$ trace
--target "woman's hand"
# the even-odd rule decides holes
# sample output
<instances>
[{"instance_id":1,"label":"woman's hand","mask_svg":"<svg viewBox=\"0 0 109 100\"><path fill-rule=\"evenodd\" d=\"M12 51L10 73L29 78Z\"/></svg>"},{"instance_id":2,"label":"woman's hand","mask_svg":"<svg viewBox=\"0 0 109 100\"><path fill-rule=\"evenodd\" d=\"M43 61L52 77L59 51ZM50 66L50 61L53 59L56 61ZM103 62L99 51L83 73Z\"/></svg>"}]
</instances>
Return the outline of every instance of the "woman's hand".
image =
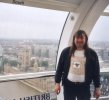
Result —
<instances>
[{"instance_id":1,"label":"woman's hand","mask_svg":"<svg viewBox=\"0 0 109 100\"><path fill-rule=\"evenodd\" d=\"M55 90L56 94L59 94L61 89L60 83L56 83L55 86Z\"/></svg>"},{"instance_id":2,"label":"woman's hand","mask_svg":"<svg viewBox=\"0 0 109 100\"><path fill-rule=\"evenodd\" d=\"M100 88L96 88L94 92L94 96L97 98L99 98L101 94L101 92Z\"/></svg>"}]
</instances>

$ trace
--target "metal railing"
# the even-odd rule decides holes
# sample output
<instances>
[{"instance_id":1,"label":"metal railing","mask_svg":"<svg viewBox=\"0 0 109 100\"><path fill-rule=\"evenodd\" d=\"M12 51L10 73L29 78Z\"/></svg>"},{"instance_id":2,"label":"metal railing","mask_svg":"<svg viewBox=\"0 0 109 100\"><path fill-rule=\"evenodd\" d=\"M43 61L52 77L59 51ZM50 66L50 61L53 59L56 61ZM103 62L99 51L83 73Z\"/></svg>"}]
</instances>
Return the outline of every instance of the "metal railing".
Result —
<instances>
[{"instance_id":1,"label":"metal railing","mask_svg":"<svg viewBox=\"0 0 109 100\"><path fill-rule=\"evenodd\" d=\"M104 96L97 99L95 98L91 98L91 100L109 100L109 96Z\"/></svg>"},{"instance_id":2,"label":"metal railing","mask_svg":"<svg viewBox=\"0 0 109 100\"><path fill-rule=\"evenodd\" d=\"M31 73L17 74L8 75L0 76L0 84L2 82L15 81L19 80L32 79L36 78L45 77L54 76L55 75L55 71L48 71L44 72ZM109 96L103 96L98 99L94 98L91 98L91 100L109 100Z\"/></svg>"},{"instance_id":3,"label":"metal railing","mask_svg":"<svg viewBox=\"0 0 109 100\"><path fill-rule=\"evenodd\" d=\"M46 77L53 76L55 75L55 71L48 71L44 72L30 73L18 74L6 75L0 76L0 84L1 82L14 81L19 80L30 79L42 77Z\"/></svg>"}]
</instances>

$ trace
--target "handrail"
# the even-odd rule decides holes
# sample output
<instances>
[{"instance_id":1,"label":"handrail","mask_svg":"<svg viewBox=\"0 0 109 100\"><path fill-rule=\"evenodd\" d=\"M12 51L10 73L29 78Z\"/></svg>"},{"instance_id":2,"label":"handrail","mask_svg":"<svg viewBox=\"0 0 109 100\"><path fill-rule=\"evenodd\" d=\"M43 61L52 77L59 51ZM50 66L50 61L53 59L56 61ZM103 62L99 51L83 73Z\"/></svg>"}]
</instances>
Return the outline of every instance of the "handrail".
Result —
<instances>
[{"instance_id":1,"label":"handrail","mask_svg":"<svg viewBox=\"0 0 109 100\"><path fill-rule=\"evenodd\" d=\"M28 79L39 78L43 77L47 77L54 76L56 71L48 71L44 72L30 73L18 74L6 75L0 76L0 83L4 82L13 81L21 80ZM99 98L99 100L108 99L109 99L109 96L103 96ZM95 98L91 98L91 100L98 100Z\"/></svg>"},{"instance_id":2,"label":"handrail","mask_svg":"<svg viewBox=\"0 0 109 100\"><path fill-rule=\"evenodd\" d=\"M47 77L54 76L55 75L55 71L47 71L43 72L30 73L16 74L6 75L0 76L0 84L1 82L14 81L19 80L30 79L43 77Z\"/></svg>"},{"instance_id":3,"label":"handrail","mask_svg":"<svg viewBox=\"0 0 109 100\"><path fill-rule=\"evenodd\" d=\"M98 99L94 98L91 98L91 100L98 100L109 99L109 96L103 96Z\"/></svg>"}]
</instances>

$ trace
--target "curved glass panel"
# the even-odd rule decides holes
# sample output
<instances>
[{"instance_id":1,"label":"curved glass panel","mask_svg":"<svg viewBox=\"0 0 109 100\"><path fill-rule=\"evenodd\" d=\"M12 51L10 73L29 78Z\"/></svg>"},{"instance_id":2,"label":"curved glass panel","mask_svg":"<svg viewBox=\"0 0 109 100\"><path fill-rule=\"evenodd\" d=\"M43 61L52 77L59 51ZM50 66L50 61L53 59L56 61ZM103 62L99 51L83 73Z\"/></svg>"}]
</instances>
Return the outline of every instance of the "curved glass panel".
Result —
<instances>
[{"instance_id":1,"label":"curved glass panel","mask_svg":"<svg viewBox=\"0 0 109 100\"><path fill-rule=\"evenodd\" d=\"M99 60L100 65L101 77L101 87L102 97L107 96L109 96L109 33L108 35L109 31L109 22L108 24L109 20L109 17L103 16L101 16L96 23L89 37L89 43L90 47L92 47L97 52ZM109 97L106 99L101 99L104 100L108 100L109 98ZM92 89L93 91L93 88Z\"/></svg>"},{"instance_id":2,"label":"curved glass panel","mask_svg":"<svg viewBox=\"0 0 109 100\"><path fill-rule=\"evenodd\" d=\"M69 12L67 12L52 10L38 8L30 7L23 6L10 4L0 3L0 50L0 73L1 75L14 74L35 72L48 71L55 70L56 58L58 46L59 41L63 26L67 17L68 13Z\"/></svg>"},{"instance_id":3,"label":"curved glass panel","mask_svg":"<svg viewBox=\"0 0 109 100\"><path fill-rule=\"evenodd\" d=\"M33 79L29 79L14 81L12 81L0 83L0 100L58 100L55 98L57 98L55 93L54 90L55 83L54 81L54 77L43 77L41 78Z\"/></svg>"},{"instance_id":4,"label":"curved glass panel","mask_svg":"<svg viewBox=\"0 0 109 100\"><path fill-rule=\"evenodd\" d=\"M4 78L3 77L2 75L9 75L5 77L10 81L0 81L0 100L56 100L56 95L54 92L54 88L55 84L53 76L46 77L46 73L44 77L36 78L32 76L29 78L33 78L31 79L27 79L27 75L28 74L26 73L31 74L35 72L51 71L55 70L56 59L58 46L59 41L64 24L68 14L68 12L59 11L30 7L1 3L0 4L0 55L0 79ZM11 81L11 77L9 80L8 76L12 77L13 75L11 74L19 74L21 78L22 79L22 73L24 73L23 75L26 75L23 79L23 80L19 80L17 76L18 75L15 75L16 79L16 81Z\"/></svg>"}]
</instances>

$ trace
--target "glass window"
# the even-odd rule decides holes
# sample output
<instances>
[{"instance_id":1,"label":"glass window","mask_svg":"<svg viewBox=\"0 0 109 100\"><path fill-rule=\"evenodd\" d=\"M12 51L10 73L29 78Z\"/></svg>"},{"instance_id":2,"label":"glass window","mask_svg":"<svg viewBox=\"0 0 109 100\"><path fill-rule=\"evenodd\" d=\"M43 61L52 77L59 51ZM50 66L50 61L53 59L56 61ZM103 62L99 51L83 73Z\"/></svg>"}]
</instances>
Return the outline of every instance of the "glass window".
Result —
<instances>
[{"instance_id":1,"label":"glass window","mask_svg":"<svg viewBox=\"0 0 109 100\"><path fill-rule=\"evenodd\" d=\"M108 30L109 22L108 24L109 20L109 17L103 16L101 16L98 20L93 29L89 37L89 42L90 46L94 48L98 54L100 63L101 66L99 67L104 68L109 68L109 59L108 61L109 57L108 55L109 49L109 33L108 35L109 31L109 28Z\"/></svg>"},{"instance_id":2,"label":"glass window","mask_svg":"<svg viewBox=\"0 0 109 100\"><path fill-rule=\"evenodd\" d=\"M41 78L33 79L29 79L14 81L12 81L0 83L0 100L58 100L55 98L57 98L55 93L54 90L55 85L54 78L55 77L43 77Z\"/></svg>"},{"instance_id":3,"label":"glass window","mask_svg":"<svg viewBox=\"0 0 109 100\"><path fill-rule=\"evenodd\" d=\"M63 27L64 24L68 14L68 12L52 10L45 9L39 8L29 7L25 6L17 5L10 4L0 3L0 50L0 75L15 74L22 73L48 71L55 70L56 59L58 46L59 41L60 37Z\"/></svg>"},{"instance_id":4,"label":"glass window","mask_svg":"<svg viewBox=\"0 0 109 100\"><path fill-rule=\"evenodd\" d=\"M0 55L0 100L56 100L56 95L54 92L54 88L55 84L54 80L54 76L47 76L34 78L38 75L42 73L35 73L35 75L28 77L33 79L28 79L27 74L32 74L35 72L51 71L55 70L56 59L59 41L64 24L68 14L68 12L52 10L37 8L10 4L0 3ZM2 77L6 77L5 82L1 79L5 79ZM11 81L11 80L15 76L14 81ZM23 77L22 81L18 78L22 78ZM14 74L18 74L19 75L12 75ZM20 77L17 76L20 75Z\"/></svg>"},{"instance_id":5,"label":"glass window","mask_svg":"<svg viewBox=\"0 0 109 100\"><path fill-rule=\"evenodd\" d=\"M109 94L109 26L108 28L109 24L109 16L100 16L100 17L96 23L89 37L89 43L90 47L92 47L97 52L99 60L100 65L101 77L101 90L102 96L108 96ZM107 99L106 99L104 100L109 100Z\"/></svg>"}]
</instances>

